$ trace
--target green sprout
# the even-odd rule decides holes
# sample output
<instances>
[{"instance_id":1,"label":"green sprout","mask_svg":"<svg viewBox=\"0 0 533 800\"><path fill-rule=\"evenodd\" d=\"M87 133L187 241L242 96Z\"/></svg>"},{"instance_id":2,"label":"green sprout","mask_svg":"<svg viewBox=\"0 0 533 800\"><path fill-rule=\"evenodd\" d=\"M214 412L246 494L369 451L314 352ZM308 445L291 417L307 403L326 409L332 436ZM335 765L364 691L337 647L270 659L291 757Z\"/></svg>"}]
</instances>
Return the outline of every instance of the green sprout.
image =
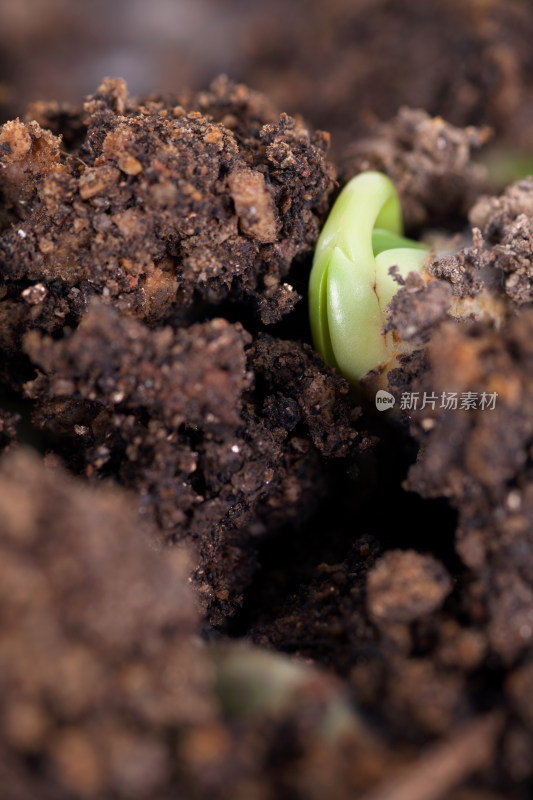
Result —
<instances>
[{"instance_id":1,"label":"green sprout","mask_svg":"<svg viewBox=\"0 0 533 800\"><path fill-rule=\"evenodd\" d=\"M309 284L309 301L311 328L315 346L328 364L337 368L352 384L356 384L366 373L387 363L393 357L395 348L392 334L383 334L386 321L385 310L400 287L388 271L394 265L402 277L413 271L421 272L428 253L423 245L404 238L400 204L395 187L386 175L376 172L365 172L350 180L341 192L334 205L318 239Z\"/></svg>"}]
</instances>

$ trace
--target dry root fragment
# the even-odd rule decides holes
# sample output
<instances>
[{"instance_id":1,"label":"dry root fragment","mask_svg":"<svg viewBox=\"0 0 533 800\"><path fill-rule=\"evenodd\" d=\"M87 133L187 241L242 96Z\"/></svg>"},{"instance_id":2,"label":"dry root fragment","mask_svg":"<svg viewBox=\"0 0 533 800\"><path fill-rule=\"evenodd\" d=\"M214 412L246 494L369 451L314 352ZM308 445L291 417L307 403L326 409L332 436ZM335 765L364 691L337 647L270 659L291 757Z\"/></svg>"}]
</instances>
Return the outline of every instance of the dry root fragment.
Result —
<instances>
[{"instance_id":1,"label":"dry root fragment","mask_svg":"<svg viewBox=\"0 0 533 800\"><path fill-rule=\"evenodd\" d=\"M449 792L471 775L490 765L494 757L496 738L502 727L502 716L494 713L466 725L451 734L449 738L425 751L414 764L399 771L383 786L364 795L363 800L439 800L448 796Z\"/></svg>"}]
</instances>

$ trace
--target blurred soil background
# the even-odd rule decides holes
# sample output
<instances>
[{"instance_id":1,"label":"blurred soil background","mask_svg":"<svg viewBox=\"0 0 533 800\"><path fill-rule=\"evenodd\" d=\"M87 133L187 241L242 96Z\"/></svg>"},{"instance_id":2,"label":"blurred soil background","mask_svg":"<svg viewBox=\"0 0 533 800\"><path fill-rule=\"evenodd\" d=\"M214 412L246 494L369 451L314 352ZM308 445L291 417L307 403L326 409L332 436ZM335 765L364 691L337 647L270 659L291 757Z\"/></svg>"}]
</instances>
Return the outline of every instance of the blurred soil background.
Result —
<instances>
[{"instance_id":1,"label":"blurred soil background","mask_svg":"<svg viewBox=\"0 0 533 800\"><path fill-rule=\"evenodd\" d=\"M533 21L528 0L441 0L436 2L383 0L274 0L268 4L246 0L95 0L89 3L72 0L0 0L0 121L22 114L30 101L41 100L77 103L98 85L103 76L123 77L134 96L204 88L220 72L265 92L284 111L303 114L308 123L332 133L333 154L338 153L375 118L391 118L401 105L424 109L431 114L439 114L455 125L490 124L502 140L525 149L533 146L533 52L531 48Z\"/></svg>"}]
</instances>

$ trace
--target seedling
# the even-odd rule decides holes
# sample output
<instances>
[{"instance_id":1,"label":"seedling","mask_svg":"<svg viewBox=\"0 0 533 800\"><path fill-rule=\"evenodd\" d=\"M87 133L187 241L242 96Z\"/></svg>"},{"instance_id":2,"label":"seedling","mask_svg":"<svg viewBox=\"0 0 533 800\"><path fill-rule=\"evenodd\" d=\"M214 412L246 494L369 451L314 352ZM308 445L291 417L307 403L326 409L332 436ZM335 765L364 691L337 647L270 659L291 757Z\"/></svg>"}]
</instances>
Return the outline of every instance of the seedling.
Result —
<instances>
[{"instance_id":1,"label":"seedling","mask_svg":"<svg viewBox=\"0 0 533 800\"><path fill-rule=\"evenodd\" d=\"M309 284L310 321L315 346L328 364L335 367L354 385L368 372L386 364L394 355L396 348L392 333L384 334L383 329L386 322L385 310L400 286L388 272L395 265L403 278L413 271L421 272L427 256L425 246L404 237L399 199L394 186L388 177L378 172L365 172L350 180L337 199L318 239Z\"/></svg>"}]
</instances>

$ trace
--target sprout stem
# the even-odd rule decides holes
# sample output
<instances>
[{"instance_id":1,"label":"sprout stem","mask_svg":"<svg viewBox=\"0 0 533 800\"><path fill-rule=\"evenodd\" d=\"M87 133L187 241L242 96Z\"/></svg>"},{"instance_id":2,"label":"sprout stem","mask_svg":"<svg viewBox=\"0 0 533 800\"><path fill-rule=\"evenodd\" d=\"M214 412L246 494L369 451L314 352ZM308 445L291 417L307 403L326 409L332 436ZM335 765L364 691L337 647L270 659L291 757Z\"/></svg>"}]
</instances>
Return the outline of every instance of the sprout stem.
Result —
<instances>
[{"instance_id":1,"label":"sprout stem","mask_svg":"<svg viewBox=\"0 0 533 800\"><path fill-rule=\"evenodd\" d=\"M309 302L311 326L315 346L327 363L339 369L351 383L356 384L363 375L388 361L394 353L392 336L383 334L386 307L399 287L389 275L389 268L396 265L404 278L410 271L420 271L428 253L422 246L403 237L400 203L394 186L388 177L378 172L366 172L355 177L346 185L335 202L318 240L309 285Z\"/></svg>"}]
</instances>

